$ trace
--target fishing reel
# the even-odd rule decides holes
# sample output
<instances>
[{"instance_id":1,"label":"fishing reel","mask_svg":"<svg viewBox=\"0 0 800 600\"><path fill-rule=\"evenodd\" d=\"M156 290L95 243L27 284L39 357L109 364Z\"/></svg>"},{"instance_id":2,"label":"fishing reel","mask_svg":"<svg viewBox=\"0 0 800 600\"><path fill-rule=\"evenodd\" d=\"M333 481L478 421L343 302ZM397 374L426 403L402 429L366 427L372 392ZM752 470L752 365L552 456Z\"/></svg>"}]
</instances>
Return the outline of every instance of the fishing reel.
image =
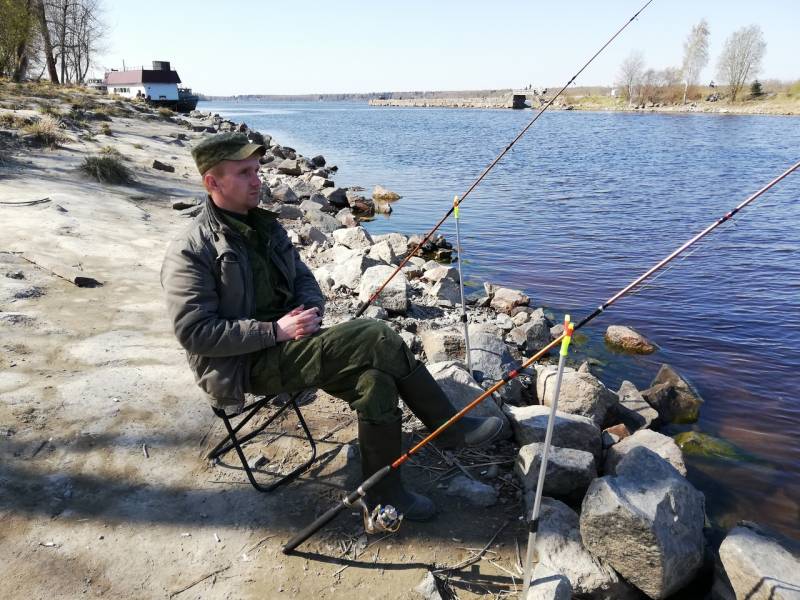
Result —
<instances>
[{"instance_id":1,"label":"fishing reel","mask_svg":"<svg viewBox=\"0 0 800 600\"><path fill-rule=\"evenodd\" d=\"M366 533L371 534L385 532L393 533L398 531L403 519L403 515L390 505L385 505L377 504L371 511L362 497L356 503L361 510Z\"/></svg>"}]
</instances>

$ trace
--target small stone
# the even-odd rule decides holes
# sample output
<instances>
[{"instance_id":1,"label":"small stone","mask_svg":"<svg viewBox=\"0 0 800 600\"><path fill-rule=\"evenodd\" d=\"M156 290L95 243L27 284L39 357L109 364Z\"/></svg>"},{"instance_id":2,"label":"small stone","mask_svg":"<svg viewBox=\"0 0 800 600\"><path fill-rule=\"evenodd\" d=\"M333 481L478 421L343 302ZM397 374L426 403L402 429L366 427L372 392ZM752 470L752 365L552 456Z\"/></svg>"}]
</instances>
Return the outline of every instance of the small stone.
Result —
<instances>
[{"instance_id":1,"label":"small stone","mask_svg":"<svg viewBox=\"0 0 800 600\"><path fill-rule=\"evenodd\" d=\"M497 503L497 491L491 486L461 475L452 479L446 491L449 496L458 496L464 498L472 504L481 507L490 507Z\"/></svg>"},{"instance_id":2,"label":"small stone","mask_svg":"<svg viewBox=\"0 0 800 600\"><path fill-rule=\"evenodd\" d=\"M162 171L171 173L175 173L175 167L157 160L154 160L152 164L152 168Z\"/></svg>"},{"instance_id":3,"label":"small stone","mask_svg":"<svg viewBox=\"0 0 800 600\"><path fill-rule=\"evenodd\" d=\"M389 190L377 184L373 189L372 196L373 200L380 201L395 201L401 198L401 196L395 192Z\"/></svg>"},{"instance_id":4,"label":"small stone","mask_svg":"<svg viewBox=\"0 0 800 600\"><path fill-rule=\"evenodd\" d=\"M605 335L605 340L611 345L626 351L639 354L649 354L656 351L657 347L643 336L631 328L626 326L612 325L607 328Z\"/></svg>"},{"instance_id":5,"label":"small stone","mask_svg":"<svg viewBox=\"0 0 800 600\"><path fill-rule=\"evenodd\" d=\"M10 271L5 274L7 278L20 280L25 279L25 277L23 271L19 270L15 271Z\"/></svg>"}]
</instances>

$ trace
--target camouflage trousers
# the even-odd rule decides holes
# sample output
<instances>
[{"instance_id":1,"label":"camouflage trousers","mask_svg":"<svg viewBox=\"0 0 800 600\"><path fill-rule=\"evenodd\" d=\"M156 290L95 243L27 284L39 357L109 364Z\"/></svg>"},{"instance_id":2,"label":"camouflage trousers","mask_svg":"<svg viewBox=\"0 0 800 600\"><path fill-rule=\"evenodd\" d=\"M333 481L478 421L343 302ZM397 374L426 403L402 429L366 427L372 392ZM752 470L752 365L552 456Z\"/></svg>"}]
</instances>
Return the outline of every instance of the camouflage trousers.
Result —
<instances>
[{"instance_id":1,"label":"camouflage trousers","mask_svg":"<svg viewBox=\"0 0 800 600\"><path fill-rule=\"evenodd\" d=\"M318 388L347 402L358 414L360 419L376 424L390 423L400 417L396 380L407 376L419 363L400 336L385 323L371 319L357 319L322 330L310 338L280 343L255 354L252 360L250 378L250 393L262 394L290 393L307 388Z\"/></svg>"}]
</instances>

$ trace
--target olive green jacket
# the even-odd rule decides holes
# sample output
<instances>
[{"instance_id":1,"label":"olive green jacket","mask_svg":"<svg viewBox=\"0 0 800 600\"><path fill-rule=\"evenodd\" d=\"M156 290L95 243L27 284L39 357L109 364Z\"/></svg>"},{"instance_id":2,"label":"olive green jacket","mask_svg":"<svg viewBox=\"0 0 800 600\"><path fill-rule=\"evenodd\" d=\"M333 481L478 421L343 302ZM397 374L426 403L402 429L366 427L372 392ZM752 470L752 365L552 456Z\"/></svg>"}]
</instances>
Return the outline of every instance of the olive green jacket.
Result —
<instances>
[{"instance_id":1,"label":"olive green jacket","mask_svg":"<svg viewBox=\"0 0 800 600\"><path fill-rule=\"evenodd\" d=\"M254 320L256 302L252 272L245 243L241 235L225 223L209 198L201 212L181 235L170 243L161 270L161 282L166 294L167 306L176 337L185 350L197 383L206 393L214 407L240 407L249 386L250 365L253 353L276 344L272 324ZM276 265L293 291L297 305L317 306L322 314L325 301L316 280L293 246L284 228L274 219L270 233Z\"/></svg>"}]
</instances>

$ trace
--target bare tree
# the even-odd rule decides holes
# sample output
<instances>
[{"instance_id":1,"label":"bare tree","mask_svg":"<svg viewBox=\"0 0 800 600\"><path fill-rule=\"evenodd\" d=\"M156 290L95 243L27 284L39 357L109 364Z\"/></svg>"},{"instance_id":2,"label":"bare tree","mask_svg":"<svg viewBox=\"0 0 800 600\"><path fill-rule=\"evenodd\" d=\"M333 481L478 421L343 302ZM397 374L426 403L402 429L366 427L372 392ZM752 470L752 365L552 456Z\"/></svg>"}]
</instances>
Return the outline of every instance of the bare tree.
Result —
<instances>
[{"instance_id":1,"label":"bare tree","mask_svg":"<svg viewBox=\"0 0 800 600\"><path fill-rule=\"evenodd\" d=\"M693 27L684 44L684 52L682 69L684 83L683 102L685 105L689 86L696 85L698 79L701 71L707 64L709 59L708 54L708 40L710 33L706 19L702 19L699 23Z\"/></svg>"},{"instance_id":2,"label":"bare tree","mask_svg":"<svg viewBox=\"0 0 800 600\"><path fill-rule=\"evenodd\" d=\"M766 50L766 45L761 28L757 25L750 25L737 30L728 37L718 63L718 74L721 80L728 84L731 92L731 101L735 101L737 96L750 77L756 76L760 70L762 61Z\"/></svg>"},{"instance_id":3,"label":"bare tree","mask_svg":"<svg viewBox=\"0 0 800 600\"><path fill-rule=\"evenodd\" d=\"M638 89L641 84L645 63L642 53L638 51L633 51L623 62L621 66L618 83L624 90L629 102L629 106L633 105L634 98L636 98Z\"/></svg>"},{"instance_id":4,"label":"bare tree","mask_svg":"<svg viewBox=\"0 0 800 600\"><path fill-rule=\"evenodd\" d=\"M47 17L47 13L44 0L36 0L36 7L37 17L39 24L40 33L42 37L44 58L46 63L49 76L51 82L58 84L59 80L56 65Z\"/></svg>"}]
</instances>

